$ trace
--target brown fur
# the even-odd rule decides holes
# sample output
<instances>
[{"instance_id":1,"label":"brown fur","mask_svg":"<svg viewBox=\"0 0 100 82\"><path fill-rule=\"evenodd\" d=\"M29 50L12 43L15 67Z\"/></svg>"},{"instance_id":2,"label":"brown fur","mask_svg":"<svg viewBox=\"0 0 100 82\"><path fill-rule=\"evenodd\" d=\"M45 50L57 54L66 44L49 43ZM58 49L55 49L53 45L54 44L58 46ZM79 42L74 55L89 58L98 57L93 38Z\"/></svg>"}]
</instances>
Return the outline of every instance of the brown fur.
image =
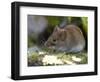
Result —
<instances>
[{"instance_id":1,"label":"brown fur","mask_svg":"<svg viewBox=\"0 0 100 82\"><path fill-rule=\"evenodd\" d=\"M55 28L52 34L46 42L45 45L48 47L52 47L50 48L54 47L54 49L62 51L73 52L75 52L83 50L85 45L85 40L82 32L80 28L74 25L67 25L66 27L62 29L58 27L55 27Z\"/></svg>"}]
</instances>

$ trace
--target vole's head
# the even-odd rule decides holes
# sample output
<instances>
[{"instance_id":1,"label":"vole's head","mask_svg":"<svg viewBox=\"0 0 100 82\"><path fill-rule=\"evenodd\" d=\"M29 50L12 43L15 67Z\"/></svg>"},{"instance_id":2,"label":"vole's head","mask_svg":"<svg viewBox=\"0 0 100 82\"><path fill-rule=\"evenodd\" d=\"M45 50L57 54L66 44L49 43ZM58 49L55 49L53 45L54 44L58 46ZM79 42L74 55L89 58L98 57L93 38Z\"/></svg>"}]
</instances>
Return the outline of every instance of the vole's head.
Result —
<instances>
[{"instance_id":1,"label":"vole's head","mask_svg":"<svg viewBox=\"0 0 100 82\"><path fill-rule=\"evenodd\" d=\"M65 34L66 36L65 31L66 33L65 29L62 29L57 26L56 26L53 32L46 42L45 43L44 45L47 47L52 48L56 49L54 48L58 45L60 44L58 43L65 40Z\"/></svg>"}]
</instances>

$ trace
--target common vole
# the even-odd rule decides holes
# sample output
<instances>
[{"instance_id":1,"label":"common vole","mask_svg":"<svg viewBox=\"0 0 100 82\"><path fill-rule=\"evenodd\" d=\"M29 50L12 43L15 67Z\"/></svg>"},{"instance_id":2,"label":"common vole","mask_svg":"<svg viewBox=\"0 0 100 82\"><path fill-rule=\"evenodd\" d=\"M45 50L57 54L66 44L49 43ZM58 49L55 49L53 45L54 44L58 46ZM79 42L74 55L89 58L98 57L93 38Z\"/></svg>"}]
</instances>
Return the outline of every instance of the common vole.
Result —
<instances>
[{"instance_id":1,"label":"common vole","mask_svg":"<svg viewBox=\"0 0 100 82\"><path fill-rule=\"evenodd\" d=\"M80 28L74 25L68 25L63 28L58 28L60 27L56 26L53 32L46 42L45 43L44 45L47 47L60 51L71 52L79 52L83 50L85 46L85 40L82 32Z\"/></svg>"}]
</instances>

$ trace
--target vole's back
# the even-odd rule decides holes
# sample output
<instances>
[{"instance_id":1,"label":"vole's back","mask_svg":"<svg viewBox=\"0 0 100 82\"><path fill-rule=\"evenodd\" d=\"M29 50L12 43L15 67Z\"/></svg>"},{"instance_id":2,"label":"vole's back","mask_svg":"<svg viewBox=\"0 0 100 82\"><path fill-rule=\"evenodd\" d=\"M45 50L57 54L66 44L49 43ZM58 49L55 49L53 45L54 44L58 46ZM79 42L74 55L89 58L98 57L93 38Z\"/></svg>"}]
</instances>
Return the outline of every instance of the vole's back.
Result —
<instances>
[{"instance_id":1,"label":"vole's back","mask_svg":"<svg viewBox=\"0 0 100 82\"><path fill-rule=\"evenodd\" d=\"M74 25L69 25L64 28L66 31L66 37L64 34L65 38L65 41L64 39L65 43L64 41L63 44L62 51L65 50L63 51L73 52L77 52L83 50L83 49L85 46L85 40L82 32L80 28ZM59 42L59 44L62 43L62 42Z\"/></svg>"},{"instance_id":2,"label":"vole's back","mask_svg":"<svg viewBox=\"0 0 100 82\"><path fill-rule=\"evenodd\" d=\"M58 27L54 29L53 33L52 34L48 39L45 44L47 47L50 47L60 51L73 52L78 52L83 50L85 46L85 40L82 32L80 28L74 25L67 25L66 27L62 28L62 29Z\"/></svg>"}]
</instances>

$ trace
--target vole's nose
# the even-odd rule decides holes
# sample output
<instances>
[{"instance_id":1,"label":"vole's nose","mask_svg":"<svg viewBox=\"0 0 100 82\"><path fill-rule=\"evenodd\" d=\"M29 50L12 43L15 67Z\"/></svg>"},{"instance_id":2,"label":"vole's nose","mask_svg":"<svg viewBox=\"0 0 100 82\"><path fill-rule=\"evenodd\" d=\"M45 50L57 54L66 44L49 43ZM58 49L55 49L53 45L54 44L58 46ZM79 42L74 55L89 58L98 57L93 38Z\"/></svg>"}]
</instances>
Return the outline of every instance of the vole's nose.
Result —
<instances>
[{"instance_id":1,"label":"vole's nose","mask_svg":"<svg viewBox=\"0 0 100 82\"><path fill-rule=\"evenodd\" d=\"M47 42L45 42L44 46L47 47L49 47L51 45Z\"/></svg>"}]
</instances>

